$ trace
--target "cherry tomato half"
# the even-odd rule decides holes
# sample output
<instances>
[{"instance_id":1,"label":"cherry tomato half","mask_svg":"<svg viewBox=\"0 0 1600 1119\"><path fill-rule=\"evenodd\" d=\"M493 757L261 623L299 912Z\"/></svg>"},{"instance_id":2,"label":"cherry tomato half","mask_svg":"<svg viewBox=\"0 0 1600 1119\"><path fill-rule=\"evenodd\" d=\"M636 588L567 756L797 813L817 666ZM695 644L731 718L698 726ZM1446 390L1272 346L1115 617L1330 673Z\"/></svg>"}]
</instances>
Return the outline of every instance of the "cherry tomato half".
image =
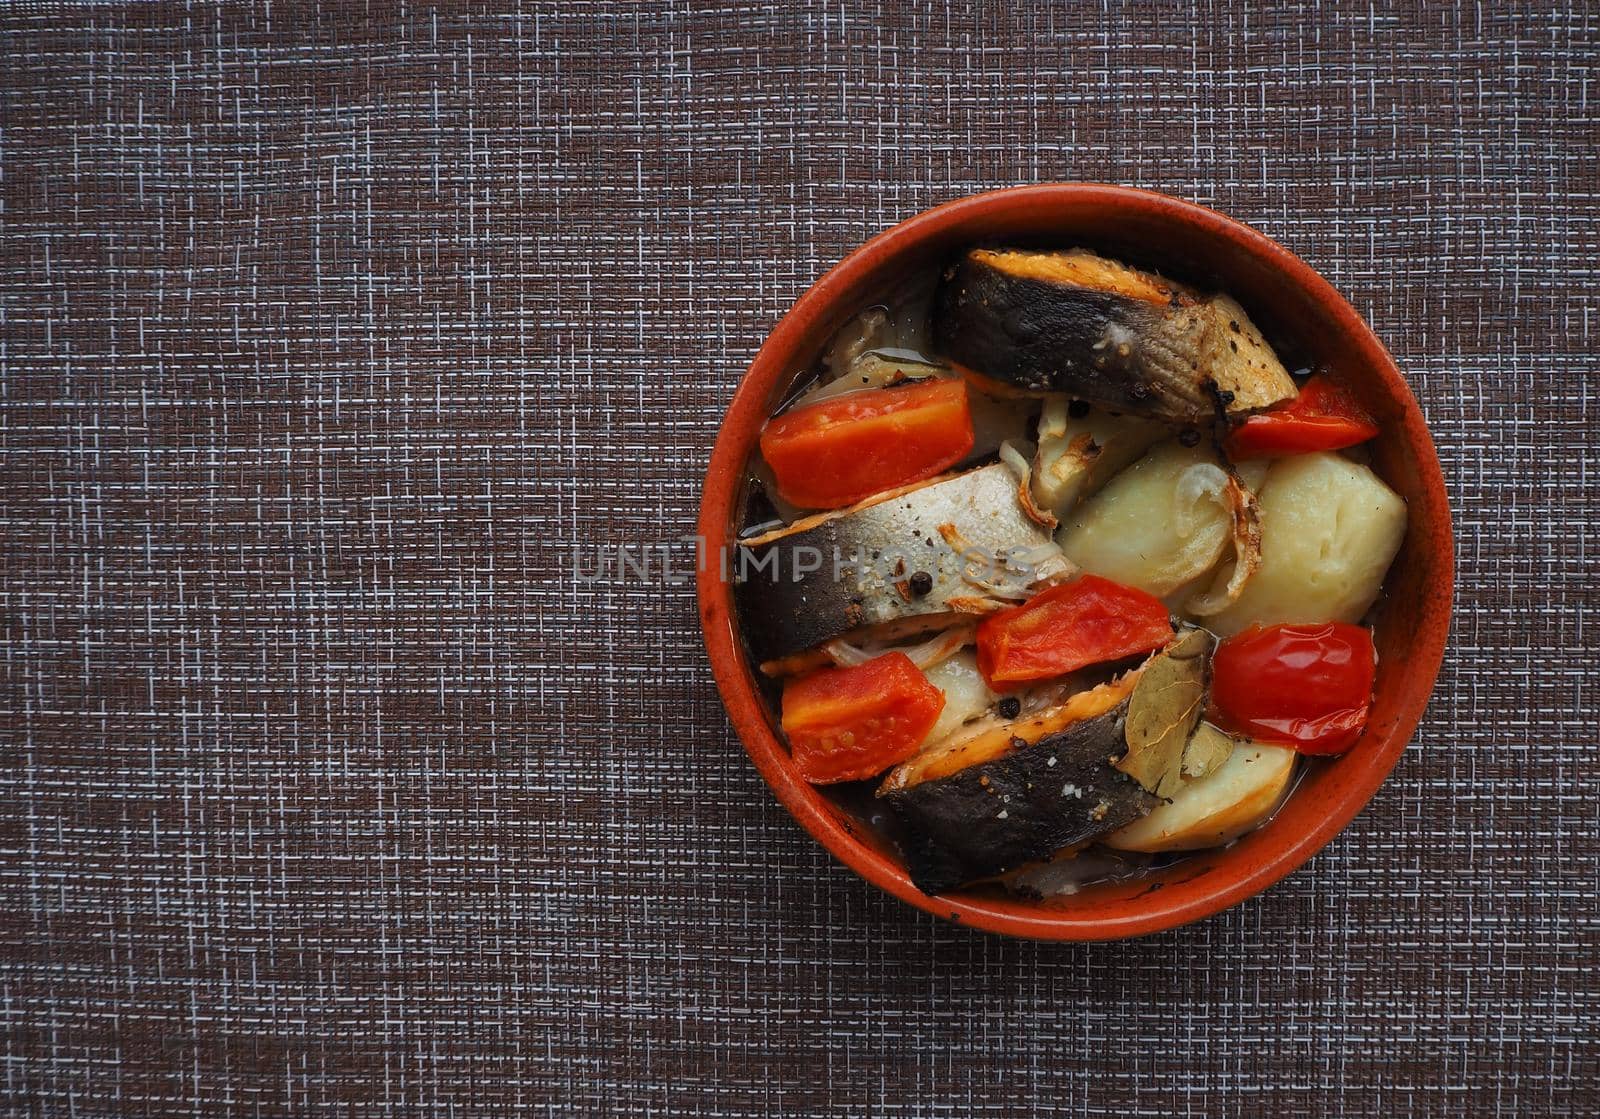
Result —
<instances>
[{"instance_id":1,"label":"cherry tomato half","mask_svg":"<svg viewBox=\"0 0 1600 1119\"><path fill-rule=\"evenodd\" d=\"M1047 589L1022 605L999 612L982 621L977 631L977 657L980 670L992 689L1002 690L1161 647L1171 639L1172 629L1166 606L1146 592L1093 575L1085 575L1072 582Z\"/></svg>"},{"instance_id":2,"label":"cherry tomato half","mask_svg":"<svg viewBox=\"0 0 1600 1119\"><path fill-rule=\"evenodd\" d=\"M803 778L814 783L831 783L869 778L912 755L932 728L945 705L945 696L903 652L891 652L856 666L824 669L785 683L782 699L781 725L790 743L792 756Z\"/></svg>"},{"instance_id":3,"label":"cherry tomato half","mask_svg":"<svg viewBox=\"0 0 1600 1119\"><path fill-rule=\"evenodd\" d=\"M1378 425L1364 412L1345 388L1324 375L1315 375L1307 381L1295 399L1268 411L1247 417L1227 438L1226 447L1229 456L1236 461L1268 456L1334 450L1359 444L1378 435Z\"/></svg>"},{"instance_id":4,"label":"cherry tomato half","mask_svg":"<svg viewBox=\"0 0 1600 1119\"><path fill-rule=\"evenodd\" d=\"M1286 744L1305 754L1339 754L1354 744L1367 722L1375 677L1376 654L1369 630L1346 622L1315 625L1254 626L1222 642L1214 653L1211 698L1215 715L1224 727L1265 741Z\"/></svg>"},{"instance_id":5,"label":"cherry tomato half","mask_svg":"<svg viewBox=\"0 0 1600 1119\"><path fill-rule=\"evenodd\" d=\"M971 449L975 439L965 382L955 379L926 381L894 387L853 392L780 415L768 422L760 437L761 452L772 469L780 494L793 505L814 510L844 507L879 492L931 477L962 459Z\"/></svg>"}]
</instances>

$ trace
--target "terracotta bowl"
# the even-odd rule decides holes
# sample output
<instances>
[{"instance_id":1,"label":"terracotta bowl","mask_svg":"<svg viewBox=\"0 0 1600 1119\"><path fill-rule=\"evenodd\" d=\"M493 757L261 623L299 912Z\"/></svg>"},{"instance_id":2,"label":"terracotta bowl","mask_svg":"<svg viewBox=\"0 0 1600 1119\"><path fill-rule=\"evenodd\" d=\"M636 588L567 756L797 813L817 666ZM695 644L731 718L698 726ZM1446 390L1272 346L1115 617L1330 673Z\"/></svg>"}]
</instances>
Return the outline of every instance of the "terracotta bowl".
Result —
<instances>
[{"instance_id":1,"label":"terracotta bowl","mask_svg":"<svg viewBox=\"0 0 1600 1119\"><path fill-rule=\"evenodd\" d=\"M873 238L821 278L778 324L754 360L733 398L709 464L699 525L708 557L731 545L744 499L745 471L761 426L798 374L813 364L833 332L910 270L935 268L957 250L979 242L1093 247L1235 295L1270 337L1293 340L1302 356L1331 368L1348 383L1383 426L1373 448L1374 467L1408 501L1409 527L1377 617L1378 676L1369 728L1355 747L1337 760L1312 767L1272 822L1226 848L1198 854L1136 880L1087 886L1076 894L1036 901L980 890L930 897L914 888L892 847L833 798L796 776L740 642L732 595L715 562L703 564L697 590L707 650L729 717L760 772L798 822L841 861L876 885L918 908L977 928L1025 937L1081 941L1139 936L1203 918L1256 894L1302 865L1360 812L1396 763L1424 710L1443 656L1451 606L1453 554L1450 518L1440 464L1417 403L1383 344L1339 293L1301 260L1256 230L1195 204L1141 190L1094 184L1052 184L997 191L940 205Z\"/></svg>"}]
</instances>

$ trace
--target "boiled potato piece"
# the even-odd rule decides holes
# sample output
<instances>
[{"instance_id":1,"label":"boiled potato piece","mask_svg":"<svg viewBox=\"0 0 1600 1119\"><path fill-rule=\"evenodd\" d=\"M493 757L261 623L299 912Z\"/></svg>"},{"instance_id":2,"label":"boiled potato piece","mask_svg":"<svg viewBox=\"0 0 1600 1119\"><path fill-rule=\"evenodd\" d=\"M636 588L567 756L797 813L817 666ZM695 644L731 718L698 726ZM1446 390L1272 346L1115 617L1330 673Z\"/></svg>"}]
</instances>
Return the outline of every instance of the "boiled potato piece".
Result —
<instances>
[{"instance_id":1,"label":"boiled potato piece","mask_svg":"<svg viewBox=\"0 0 1600 1119\"><path fill-rule=\"evenodd\" d=\"M978 668L974 651L966 649L925 670L926 678L945 694L946 702L937 721L924 740L924 744L936 743L947 737L969 720L981 714L1000 698L987 687Z\"/></svg>"},{"instance_id":2,"label":"boiled potato piece","mask_svg":"<svg viewBox=\"0 0 1600 1119\"><path fill-rule=\"evenodd\" d=\"M1282 458L1270 468L1259 494L1262 547L1260 566L1232 605L1207 619L1207 627L1226 637L1253 624L1356 622L1367 612L1379 593L1385 575L1402 542L1406 526L1406 504L1369 469L1334 453L1321 452Z\"/></svg>"},{"instance_id":3,"label":"boiled potato piece","mask_svg":"<svg viewBox=\"0 0 1600 1119\"><path fill-rule=\"evenodd\" d=\"M1167 440L1113 478L1064 523L1056 539L1066 557L1086 571L1164 597L1202 577L1217 565L1231 539L1232 519L1226 489L1228 478L1209 448L1185 448L1175 440Z\"/></svg>"},{"instance_id":4,"label":"boiled potato piece","mask_svg":"<svg viewBox=\"0 0 1600 1119\"><path fill-rule=\"evenodd\" d=\"M1148 852L1197 850L1221 845L1258 826L1278 806L1293 773L1297 754L1288 748L1250 741L1240 743L1221 766L1200 779L1185 782L1169 803L1159 805L1146 816L1107 836L1103 842L1116 849Z\"/></svg>"},{"instance_id":5,"label":"boiled potato piece","mask_svg":"<svg viewBox=\"0 0 1600 1119\"><path fill-rule=\"evenodd\" d=\"M1033 465L1031 486L1035 504L1063 520L1079 502L1100 489L1113 475L1136 460L1166 433L1165 427L1152 421L1135 417L1114 415L1103 409L1092 409L1081 417L1071 416L1071 401L1064 395L1056 394L1045 400L1038 423L1038 452Z\"/></svg>"}]
</instances>

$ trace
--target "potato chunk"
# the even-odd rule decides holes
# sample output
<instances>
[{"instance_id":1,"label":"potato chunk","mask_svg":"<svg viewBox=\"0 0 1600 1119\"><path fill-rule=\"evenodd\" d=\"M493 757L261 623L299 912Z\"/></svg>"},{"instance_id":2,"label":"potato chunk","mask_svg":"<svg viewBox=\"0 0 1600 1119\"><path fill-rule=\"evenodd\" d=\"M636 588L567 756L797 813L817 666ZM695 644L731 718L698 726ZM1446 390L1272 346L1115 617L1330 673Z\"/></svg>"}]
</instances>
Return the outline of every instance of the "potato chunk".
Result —
<instances>
[{"instance_id":1,"label":"potato chunk","mask_svg":"<svg viewBox=\"0 0 1600 1119\"><path fill-rule=\"evenodd\" d=\"M1406 528L1406 504L1370 470L1335 453L1296 455L1274 462L1259 493L1262 547L1260 564L1235 603L1207 620L1208 627L1224 637L1255 624L1357 622L1375 601L1386 573L1401 544Z\"/></svg>"},{"instance_id":2,"label":"potato chunk","mask_svg":"<svg viewBox=\"0 0 1600 1119\"><path fill-rule=\"evenodd\" d=\"M1222 765L1202 778L1184 782L1168 803L1159 805L1144 817L1105 838L1106 845L1125 850L1152 852L1190 850L1219 846L1260 825L1275 810L1289 784L1297 757L1293 750L1284 747L1251 741L1237 746Z\"/></svg>"},{"instance_id":3,"label":"potato chunk","mask_svg":"<svg viewBox=\"0 0 1600 1119\"><path fill-rule=\"evenodd\" d=\"M1068 559L1086 571L1165 597L1205 575L1217 565L1230 539L1232 517L1225 473L1208 448L1185 448L1174 439L1157 445L1135 464L1114 476L1099 493L1082 503L1064 524L1056 539Z\"/></svg>"}]
</instances>

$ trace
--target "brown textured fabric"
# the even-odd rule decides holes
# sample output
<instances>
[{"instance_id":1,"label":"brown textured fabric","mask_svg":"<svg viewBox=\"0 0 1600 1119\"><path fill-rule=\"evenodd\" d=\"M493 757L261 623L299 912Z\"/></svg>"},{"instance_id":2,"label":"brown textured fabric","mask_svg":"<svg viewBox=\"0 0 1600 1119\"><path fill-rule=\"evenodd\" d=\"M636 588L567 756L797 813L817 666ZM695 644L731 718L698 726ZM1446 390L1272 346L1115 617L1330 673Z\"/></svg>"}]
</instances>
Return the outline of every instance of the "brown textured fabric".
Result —
<instances>
[{"instance_id":1,"label":"brown textured fabric","mask_svg":"<svg viewBox=\"0 0 1600 1119\"><path fill-rule=\"evenodd\" d=\"M5 690L0 785L0 1087L7 1115L576 1115L1594 1116L1598 1059L1594 529L1597 206L1600 15L1592 6L1181 6L621 5L508 1L499 5L21 6L1 12L0 438ZM596 543L671 539L692 529L702 468L724 404L767 329L820 272L869 235L936 202L999 185L1059 178L1147 185L1222 208L1282 240L1345 291L1397 354L1434 426L1458 515L1461 575L1453 649L1417 741L1367 812L1315 862L1263 896L1198 926L1124 945L1054 946L993 939L913 913L837 867L779 809L731 736L702 658L690 589L637 579L579 580L572 568Z\"/></svg>"}]
</instances>

